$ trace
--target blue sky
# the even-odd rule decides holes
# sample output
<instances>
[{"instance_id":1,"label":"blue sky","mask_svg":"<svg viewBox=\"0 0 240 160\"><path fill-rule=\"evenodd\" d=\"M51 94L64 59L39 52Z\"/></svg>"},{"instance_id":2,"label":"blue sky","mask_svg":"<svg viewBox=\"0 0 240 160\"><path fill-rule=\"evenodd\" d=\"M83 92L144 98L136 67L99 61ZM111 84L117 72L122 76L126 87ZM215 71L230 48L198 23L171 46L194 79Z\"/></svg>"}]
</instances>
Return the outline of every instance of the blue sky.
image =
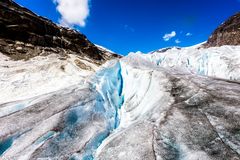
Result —
<instances>
[{"instance_id":1,"label":"blue sky","mask_svg":"<svg viewBox=\"0 0 240 160\"><path fill-rule=\"evenodd\" d=\"M57 23L77 29L87 36L90 41L103 46L118 53L125 55L130 52L142 51L146 53L157 49L169 46L190 46L205 41L216 27L229 17L239 11L240 11L240 0L16 0L16 2L40 15L48 18Z\"/></svg>"}]
</instances>

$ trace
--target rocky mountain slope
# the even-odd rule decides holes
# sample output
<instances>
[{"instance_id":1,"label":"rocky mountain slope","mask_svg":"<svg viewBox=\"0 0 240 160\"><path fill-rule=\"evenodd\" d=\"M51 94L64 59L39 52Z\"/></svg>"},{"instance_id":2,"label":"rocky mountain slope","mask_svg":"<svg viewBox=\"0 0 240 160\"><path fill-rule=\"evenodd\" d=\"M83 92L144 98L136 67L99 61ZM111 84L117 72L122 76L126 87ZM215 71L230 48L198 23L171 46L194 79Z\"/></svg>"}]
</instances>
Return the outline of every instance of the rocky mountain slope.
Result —
<instances>
[{"instance_id":1,"label":"rocky mountain slope","mask_svg":"<svg viewBox=\"0 0 240 160\"><path fill-rule=\"evenodd\" d=\"M219 26L212 34L208 40L206 44L206 47L215 47L225 45L240 45L240 13L237 13L231 17L226 21Z\"/></svg>"},{"instance_id":2,"label":"rocky mountain slope","mask_svg":"<svg viewBox=\"0 0 240 160\"><path fill-rule=\"evenodd\" d=\"M52 53L63 55L71 54L75 54L79 56L85 56L93 60L97 63L101 64L107 60L118 57L116 54L107 55L101 50L93 44L82 34L74 30L69 29L58 26L49 20L45 18L38 16L29 10L20 6L13 1L9 0L2 0L0 3L0 50L3 54L7 55L16 60L23 59L28 59L36 56L54 54Z\"/></svg>"},{"instance_id":3,"label":"rocky mountain slope","mask_svg":"<svg viewBox=\"0 0 240 160\"><path fill-rule=\"evenodd\" d=\"M130 54L123 58L110 60L99 66L104 61L111 56L110 51L99 46L95 49L100 50L104 55L102 60L96 59L78 52L64 56L57 52L16 61L12 60L13 56L5 53L0 55L0 159L7 160L37 160L41 159L58 160L99 160L198 160L240 160L240 66L240 46L204 47L200 44L195 46L183 48L168 48L146 54ZM19 42L10 38L9 45L6 38L2 38L6 44L11 46L12 41ZM56 47L57 49L71 52L70 49ZM36 47L55 48L30 44ZM20 41L25 45L29 43Z\"/></svg>"}]
</instances>

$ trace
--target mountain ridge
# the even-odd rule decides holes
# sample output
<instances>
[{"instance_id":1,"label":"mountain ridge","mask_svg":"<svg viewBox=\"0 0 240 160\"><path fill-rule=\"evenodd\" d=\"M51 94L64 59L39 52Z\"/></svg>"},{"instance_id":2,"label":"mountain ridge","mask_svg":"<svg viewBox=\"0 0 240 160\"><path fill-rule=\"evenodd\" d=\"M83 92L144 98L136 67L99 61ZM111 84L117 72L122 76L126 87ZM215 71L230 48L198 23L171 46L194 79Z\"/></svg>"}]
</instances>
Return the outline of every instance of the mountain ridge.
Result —
<instances>
[{"instance_id":1,"label":"mountain ridge","mask_svg":"<svg viewBox=\"0 0 240 160\"><path fill-rule=\"evenodd\" d=\"M204 46L207 47L214 47L226 45L240 45L240 12L239 12L234 15L230 17L225 21L213 32Z\"/></svg>"},{"instance_id":2,"label":"mountain ridge","mask_svg":"<svg viewBox=\"0 0 240 160\"><path fill-rule=\"evenodd\" d=\"M8 0L0 1L0 51L5 54L15 59L28 59L40 55L48 55L52 53L63 54L75 54L81 56L85 56L92 59L98 63L102 63L109 59L116 58L120 58L117 54L113 53L107 56L105 53L87 39L86 36L75 30L62 27L55 24L51 21L43 17L37 15L31 11L26 8L20 6L13 1Z\"/></svg>"}]
</instances>

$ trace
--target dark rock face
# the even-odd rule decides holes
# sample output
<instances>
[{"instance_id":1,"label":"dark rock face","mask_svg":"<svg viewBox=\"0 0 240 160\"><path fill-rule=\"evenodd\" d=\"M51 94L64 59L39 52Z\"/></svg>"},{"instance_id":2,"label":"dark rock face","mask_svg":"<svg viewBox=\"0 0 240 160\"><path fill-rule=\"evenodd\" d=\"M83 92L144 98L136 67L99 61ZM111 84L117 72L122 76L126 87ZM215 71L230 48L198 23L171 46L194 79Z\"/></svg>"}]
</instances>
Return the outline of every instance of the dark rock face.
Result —
<instances>
[{"instance_id":1,"label":"dark rock face","mask_svg":"<svg viewBox=\"0 0 240 160\"><path fill-rule=\"evenodd\" d=\"M117 55L111 55L114 57L106 57L102 51L100 50L93 44L82 34L74 30L69 29L58 26L49 20L42 17L38 16L29 10L20 6L14 2L9 0L1 0L0 5L0 52L1 52L15 59L27 59L35 56L42 55L47 55L52 53L65 54L77 54L81 56L86 56L94 60L99 61L104 61L109 58L117 57Z\"/></svg>"},{"instance_id":2,"label":"dark rock face","mask_svg":"<svg viewBox=\"0 0 240 160\"><path fill-rule=\"evenodd\" d=\"M219 26L213 33L210 37L205 45L207 47L213 47L227 45L240 45L240 13L238 13L236 14L228 19L228 20Z\"/></svg>"}]
</instances>

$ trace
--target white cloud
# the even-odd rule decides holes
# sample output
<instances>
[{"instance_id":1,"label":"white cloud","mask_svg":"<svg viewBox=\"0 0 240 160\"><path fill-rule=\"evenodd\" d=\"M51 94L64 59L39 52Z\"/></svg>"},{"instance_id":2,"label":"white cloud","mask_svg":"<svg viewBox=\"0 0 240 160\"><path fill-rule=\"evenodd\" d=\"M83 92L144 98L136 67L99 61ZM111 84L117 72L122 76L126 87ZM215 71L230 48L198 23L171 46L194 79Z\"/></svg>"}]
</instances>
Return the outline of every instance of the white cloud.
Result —
<instances>
[{"instance_id":1,"label":"white cloud","mask_svg":"<svg viewBox=\"0 0 240 160\"><path fill-rule=\"evenodd\" d=\"M192 36L192 33L188 33L190 32L186 33L186 36Z\"/></svg>"},{"instance_id":2,"label":"white cloud","mask_svg":"<svg viewBox=\"0 0 240 160\"><path fill-rule=\"evenodd\" d=\"M178 39L176 39L175 42L177 44L181 43L182 42Z\"/></svg>"},{"instance_id":3,"label":"white cloud","mask_svg":"<svg viewBox=\"0 0 240 160\"><path fill-rule=\"evenodd\" d=\"M61 15L61 19L59 20L60 24L66 26L70 27L74 25L78 25L84 27L86 24L86 20L89 15L90 12L89 7L89 0L53 0L57 5L57 10Z\"/></svg>"},{"instance_id":4,"label":"white cloud","mask_svg":"<svg viewBox=\"0 0 240 160\"><path fill-rule=\"evenodd\" d=\"M174 31L170 32L172 33L168 33L163 36L163 40L166 41L168 41L172 38L176 36L176 32Z\"/></svg>"}]
</instances>

